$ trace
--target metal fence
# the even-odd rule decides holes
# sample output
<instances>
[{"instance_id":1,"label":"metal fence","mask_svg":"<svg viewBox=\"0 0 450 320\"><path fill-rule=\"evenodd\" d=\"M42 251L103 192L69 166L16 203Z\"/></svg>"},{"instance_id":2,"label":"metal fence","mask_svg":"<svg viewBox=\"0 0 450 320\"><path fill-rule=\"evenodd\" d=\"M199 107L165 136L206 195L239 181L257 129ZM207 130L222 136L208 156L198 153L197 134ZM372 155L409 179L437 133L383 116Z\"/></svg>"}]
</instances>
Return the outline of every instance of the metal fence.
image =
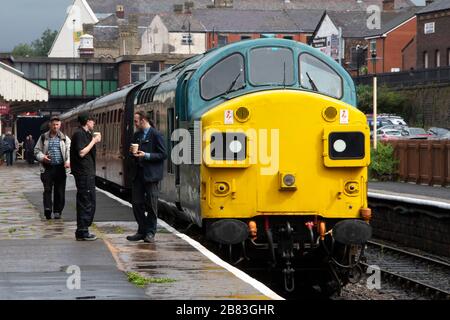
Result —
<instances>
[{"instance_id":1,"label":"metal fence","mask_svg":"<svg viewBox=\"0 0 450 320\"><path fill-rule=\"evenodd\" d=\"M432 84L439 84L450 83L450 67L441 67L439 68L431 69L415 70L399 72L385 73L377 74L377 81L379 85L398 86L404 87L420 85L425 84L429 85ZM362 84L365 85L373 85L373 73L372 75L368 75L356 77L354 79L356 85Z\"/></svg>"},{"instance_id":2,"label":"metal fence","mask_svg":"<svg viewBox=\"0 0 450 320\"><path fill-rule=\"evenodd\" d=\"M400 140L388 142L394 147L394 156L399 161L398 168L398 172L400 180L406 182L414 182L418 184L422 184L446 186L450 186L450 140Z\"/></svg>"}]
</instances>

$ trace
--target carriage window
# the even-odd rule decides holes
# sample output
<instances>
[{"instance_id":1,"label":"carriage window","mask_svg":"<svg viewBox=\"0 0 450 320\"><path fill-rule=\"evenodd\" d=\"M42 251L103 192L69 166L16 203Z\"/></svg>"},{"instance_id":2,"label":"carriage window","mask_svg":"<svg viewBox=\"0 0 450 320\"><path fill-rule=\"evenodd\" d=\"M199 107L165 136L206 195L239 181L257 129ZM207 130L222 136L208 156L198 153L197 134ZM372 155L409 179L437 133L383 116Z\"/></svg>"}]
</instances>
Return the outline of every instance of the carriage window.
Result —
<instances>
[{"instance_id":1,"label":"carriage window","mask_svg":"<svg viewBox=\"0 0 450 320\"><path fill-rule=\"evenodd\" d=\"M245 85L245 80L244 59L242 55L237 53L229 56L219 62L205 72L200 81L201 89L201 95L204 100L210 100L231 91L241 88Z\"/></svg>"},{"instance_id":2,"label":"carriage window","mask_svg":"<svg viewBox=\"0 0 450 320\"><path fill-rule=\"evenodd\" d=\"M119 124L120 123L122 122L123 110L121 109L119 109L118 120Z\"/></svg>"},{"instance_id":3,"label":"carriage window","mask_svg":"<svg viewBox=\"0 0 450 320\"><path fill-rule=\"evenodd\" d=\"M339 99L342 97L342 78L330 66L313 56L312 55L303 53L299 56L300 85L304 88L319 92Z\"/></svg>"},{"instance_id":4,"label":"carriage window","mask_svg":"<svg viewBox=\"0 0 450 320\"><path fill-rule=\"evenodd\" d=\"M260 48L252 49L250 53L249 66L250 73L249 77L252 84L257 85L292 85L294 82L294 63L293 54L290 49L277 47L264 47Z\"/></svg>"}]
</instances>

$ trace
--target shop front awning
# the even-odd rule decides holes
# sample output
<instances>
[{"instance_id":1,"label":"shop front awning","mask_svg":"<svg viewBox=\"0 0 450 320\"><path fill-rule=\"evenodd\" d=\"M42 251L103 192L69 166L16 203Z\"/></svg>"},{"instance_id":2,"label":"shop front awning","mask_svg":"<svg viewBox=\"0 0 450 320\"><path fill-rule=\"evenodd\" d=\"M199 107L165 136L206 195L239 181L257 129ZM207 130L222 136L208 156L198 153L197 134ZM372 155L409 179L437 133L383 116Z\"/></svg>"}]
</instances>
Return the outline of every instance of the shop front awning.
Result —
<instances>
[{"instance_id":1,"label":"shop front awning","mask_svg":"<svg viewBox=\"0 0 450 320\"><path fill-rule=\"evenodd\" d=\"M11 113L21 112L26 111L33 111L33 106L39 105L48 101L49 97L49 91L25 78L22 72L4 63L0 62L0 102L7 103L11 108ZM25 109L30 108L30 110Z\"/></svg>"}]
</instances>

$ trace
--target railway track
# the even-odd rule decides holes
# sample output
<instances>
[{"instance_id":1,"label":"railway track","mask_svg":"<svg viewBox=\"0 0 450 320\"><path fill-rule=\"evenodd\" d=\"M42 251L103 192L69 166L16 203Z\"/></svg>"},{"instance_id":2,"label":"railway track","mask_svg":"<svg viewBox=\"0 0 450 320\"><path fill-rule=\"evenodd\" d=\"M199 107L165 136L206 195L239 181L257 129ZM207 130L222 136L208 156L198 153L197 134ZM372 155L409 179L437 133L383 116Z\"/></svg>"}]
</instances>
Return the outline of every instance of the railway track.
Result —
<instances>
[{"instance_id":1,"label":"railway track","mask_svg":"<svg viewBox=\"0 0 450 320\"><path fill-rule=\"evenodd\" d=\"M434 299L439 299L450 300L450 265L449 263L391 246L373 241L369 241L367 245L366 254L367 262L364 266L375 265L379 267L384 280L391 282L395 281L400 284L409 288L420 292Z\"/></svg>"}]
</instances>

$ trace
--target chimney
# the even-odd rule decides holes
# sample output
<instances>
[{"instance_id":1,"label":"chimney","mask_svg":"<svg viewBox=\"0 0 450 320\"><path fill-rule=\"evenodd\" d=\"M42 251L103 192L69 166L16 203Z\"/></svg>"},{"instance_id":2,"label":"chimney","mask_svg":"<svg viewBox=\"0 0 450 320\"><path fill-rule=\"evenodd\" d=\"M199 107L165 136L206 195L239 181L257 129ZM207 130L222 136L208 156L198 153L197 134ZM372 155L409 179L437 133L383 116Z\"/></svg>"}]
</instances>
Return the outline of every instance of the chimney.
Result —
<instances>
[{"instance_id":1,"label":"chimney","mask_svg":"<svg viewBox=\"0 0 450 320\"><path fill-rule=\"evenodd\" d=\"M181 4L174 4L174 13L178 14L182 14L183 12L183 5Z\"/></svg>"},{"instance_id":2,"label":"chimney","mask_svg":"<svg viewBox=\"0 0 450 320\"><path fill-rule=\"evenodd\" d=\"M126 18L125 17L124 6L122 5L117 5L116 8L116 14L117 18L122 19Z\"/></svg>"},{"instance_id":3,"label":"chimney","mask_svg":"<svg viewBox=\"0 0 450 320\"><path fill-rule=\"evenodd\" d=\"M394 11L395 9L395 0L383 0L383 11Z\"/></svg>"},{"instance_id":4,"label":"chimney","mask_svg":"<svg viewBox=\"0 0 450 320\"><path fill-rule=\"evenodd\" d=\"M190 2L185 2L184 5L184 13L191 14L192 12L193 7L194 9L194 2L192 1L188 1Z\"/></svg>"},{"instance_id":5,"label":"chimney","mask_svg":"<svg viewBox=\"0 0 450 320\"><path fill-rule=\"evenodd\" d=\"M80 41L79 52L80 58L93 58L94 56L94 41L93 43L94 38L93 36L88 34L84 34L84 35L80 37Z\"/></svg>"},{"instance_id":6,"label":"chimney","mask_svg":"<svg viewBox=\"0 0 450 320\"><path fill-rule=\"evenodd\" d=\"M426 6L427 6L434 2L433 0L426 0L425 4L426 2Z\"/></svg>"}]
</instances>

